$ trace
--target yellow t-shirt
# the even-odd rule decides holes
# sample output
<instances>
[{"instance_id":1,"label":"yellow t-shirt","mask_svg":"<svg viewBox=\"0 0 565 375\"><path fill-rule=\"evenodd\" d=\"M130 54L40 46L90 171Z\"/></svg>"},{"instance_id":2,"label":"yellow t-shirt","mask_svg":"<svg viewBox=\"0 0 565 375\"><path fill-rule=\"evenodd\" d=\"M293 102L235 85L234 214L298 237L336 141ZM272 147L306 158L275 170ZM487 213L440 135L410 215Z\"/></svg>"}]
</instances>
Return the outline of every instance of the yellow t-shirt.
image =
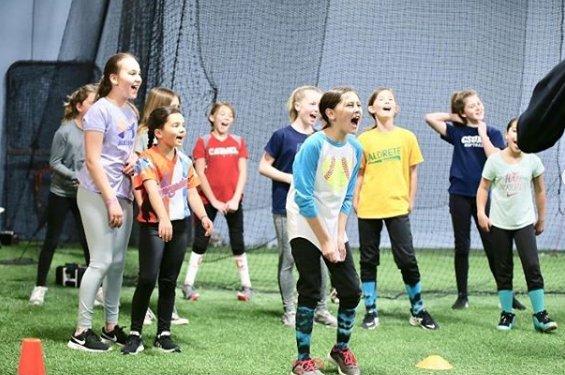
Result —
<instances>
[{"instance_id":1,"label":"yellow t-shirt","mask_svg":"<svg viewBox=\"0 0 565 375\"><path fill-rule=\"evenodd\" d=\"M392 131L383 132L375 128L362 133L358 139L363 148L364 159L362 165L363 181L360 189L357 216L361 218L386 218L404 215L409 213L410 167L419 164L424 160L415 135L406 129L395 127Z\"/></svg>"}]
</instances>

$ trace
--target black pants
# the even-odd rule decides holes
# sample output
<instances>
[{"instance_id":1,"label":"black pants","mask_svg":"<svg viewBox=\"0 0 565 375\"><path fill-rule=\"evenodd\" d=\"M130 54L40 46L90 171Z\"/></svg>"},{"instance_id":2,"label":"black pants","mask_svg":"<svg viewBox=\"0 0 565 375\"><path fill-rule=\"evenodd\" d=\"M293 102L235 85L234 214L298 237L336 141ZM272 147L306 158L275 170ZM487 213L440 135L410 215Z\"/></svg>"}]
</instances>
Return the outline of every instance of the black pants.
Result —
<instances>
[{"instance_id":1,"label":"black pants","mask_svg":"<svg viewBox=\"0 0 565 375\"><path fill-rule=\"evenodd\" d=\"M478 223L476 198L450 194L449 201L449 206L452 222L454 234L454 246L455 250L454 259L454 264L458 294L467 296L467 292L469 264L471 218L473 218L476 227L479 232L483 246L491 272L494 277L494 259L493 254L494 250L491 235L481 229ZM489 202L487 202L486 213L488 215L490 206Z\"/></svg>"},{"instance_id":2,"label":"black pants","mask_svg":"<svg viewBox=\"0 0 565 375\"><path fill-rule=\"evenodd\" d=\"M380 243L382 227L384 222L387 228L391 242L392 253L396 264L398 268L401 272L404 283L411 286L417 284L420 280L420 275L418 266L414 251L410 223L408 214L384 219L365 219L359 218L358 223L360 246L360 255L361 281L377 281L377 267L380 263Z\"/></svg>"},{"instance_id":3,"label":"black pants","mask_svg":"<svg viewBox=\"0 0 565 375\"><path fill-rule=\"evenodd\" d=\"M47 232L39 255L36 284L38 286L45 286L47 277L55 250L58 245L63 229L64 222L69 211L73 214L75 220L77 232L80 244L82 248L86 265L88 265L90 260L88 247L85 236L79 210L77 204L76 197L62 197L50 192L48 197L48 201L46 210L47 228Z\"/></svg>"},{"instance_id":4,"label":"black pants","mask_svg":"<svg viewBox=\"0 0 565 375\"><path fill-rule=\"evenodd\" d=\"M525 227L517 230L506 230L491 226L492 239L495 247L494 257L495 261L495 277L498 290L513 290L513 262L512 249L514 240L521 261L528 289L528 291L544 288L544 281L541 272L535 235L535 231L533 225L529 225Z\"/></svg>"},{"instance_id":5,"label":"black pants","mask_svg":"<svg viewBox=\"0 0 565 375\"><path fill-rule=\"evenodd\" d=\"M243 209L240 203L238 210L225 215L228 227L231 248L233 255L241 255L245 253L244 240L244 230ZM210 240L210 236L205 236L205 231L195 214L194 219L195 230L194 228L194 239L192 251L198 254L204 254L206 251ZM211 221L214 221L218 212L211 204L206 204L205 207L206 212Z\"/></svg>"},{"instance_id":6,"label":"black pants","mask_svg":"<svg viewBox=\"0 0 565 375\"><path fill-rule=\"evenodd\" d=\"M343 262L333 263L324 258L320 250L312 243L306 239L302 238L295 238L290 241L292 254L299 274L299 278L297 283L298 299L298 305L314 309L322 298L321 291L323 290L320 257L322 257L328 268L332 285L336 288L337 294L340 301L340 308L353 309L357 307L361 296L359 277L356 272L350 248L347 242L346 245L347 253L346 258Z\"/></svg>"},{"instance_id":7,"label":"black pants","mask_svg":"<svg viewBox=\"0 0 565 375\"><path fill-rule=\"evenodd\" d=\"M158 224L140 224L139 237L139 270L137 284L132 300L131 323L131 330L141 333L145 315L149 305L151 296L157 281L159 290L157 313L158 320L157 329L158 334L164 331L170 331L171 317L174 308L175 292L176 285L188 243L189 219L172 221L173 236L170 242L164 242L158 235Z\"/></svg>"}]
</instances>

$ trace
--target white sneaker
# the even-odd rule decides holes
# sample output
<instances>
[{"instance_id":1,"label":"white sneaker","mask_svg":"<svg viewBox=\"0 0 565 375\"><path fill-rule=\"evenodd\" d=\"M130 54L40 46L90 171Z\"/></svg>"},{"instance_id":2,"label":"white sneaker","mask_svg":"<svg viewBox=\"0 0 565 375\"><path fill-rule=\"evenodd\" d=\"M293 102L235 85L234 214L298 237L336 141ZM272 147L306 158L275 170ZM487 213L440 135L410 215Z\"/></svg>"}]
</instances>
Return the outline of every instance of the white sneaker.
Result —
<instances>
[{"instance_id":1,"label":"white sneaker","mask_svg":"<svg viewBox=\"0 0 565 375\"><path fill-rule=\"evenodd\" d=\"M189 319L187 318L180 317L177 310L176 306L175 305L172 315L171 320L171 324L174 325L185 325L189 324Z\"/></svg>"},{"instance_id":2,"label":"white sneaker","mask_svg":"<svg viewBox=\"0 0 565 375\"><path fill-rule=\"evenodd\" d=\"M324 325L328 327L337 327L337 319L326 309L322 310L317 310L314 315L314 322L320 324Z\"/></svg>"},{"instance_id":3,"label":"white sneaker","mask_svg":"<svg viewBox=\"0 0 565 375\"><path fill-rule=\"evenodd\" d=\"M101 286L97 291L94 303L94 307L100 306L104 306L104 294L103 289Z\"/></svg>"},{"instance_id":4,"label":"white sneaker","mask_svg":"<svg viewBox=\"0 0 565 375\"><path fill-rule=\"evenodd\" d=\"M296 311L292 310L285 312L282 317L281 320L284 326L285 326L293 328L295 327L296 319Z\"/></svg>"},{"instance_id":5,"label":"white sneaker","mask_svg":"<svg viewBox=\"0 0 565 375\"><path fill-rule=\"evenodd\" d=\"M32 291L29 301L30 304L36 306L40 306L44 304L44 298L46 291L47 293L48 288L43 286L35 286L33 290Z\"/></svg>"},{"instance_id":6,"label":"white sneaker","mask_svg":"<svg viewBox=\"0 0 565 375\"><path fill-rule=\"evenodd\" d=\"M152 324L153 320L156 320L156 316L155 315L149 307L146 312L144 320L143 325L150 325Z\"/></svg>"}]
</instances>

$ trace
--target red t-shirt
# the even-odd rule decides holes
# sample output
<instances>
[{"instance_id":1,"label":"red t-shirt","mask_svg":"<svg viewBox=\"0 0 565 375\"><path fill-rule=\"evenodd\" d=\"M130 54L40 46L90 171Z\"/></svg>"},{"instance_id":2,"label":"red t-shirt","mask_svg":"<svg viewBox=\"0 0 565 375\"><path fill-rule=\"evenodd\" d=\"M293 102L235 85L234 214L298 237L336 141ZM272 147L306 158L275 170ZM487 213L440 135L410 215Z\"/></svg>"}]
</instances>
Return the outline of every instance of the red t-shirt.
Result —
<instances>
[{"instance_id":1,"label":"red t-shirt","mask_svg":"<svg viewBox=\"0 0 565 375\"><path fill-rule=\"evenodd\" d=\"M239 170L238 163L240 158L248 158L248 151L244 139L236 135L229 134L226 139L222 141L218 139L210 133L204 136L198 138L193 150L193 157L195 160L204 158L206 163L205 174L212 191L217 199L222 202L227 202L232 198L236 188L239 175ZM205 205L209 203L203 192L200 189L200 194Z\"/></svg>"}]
</instances>

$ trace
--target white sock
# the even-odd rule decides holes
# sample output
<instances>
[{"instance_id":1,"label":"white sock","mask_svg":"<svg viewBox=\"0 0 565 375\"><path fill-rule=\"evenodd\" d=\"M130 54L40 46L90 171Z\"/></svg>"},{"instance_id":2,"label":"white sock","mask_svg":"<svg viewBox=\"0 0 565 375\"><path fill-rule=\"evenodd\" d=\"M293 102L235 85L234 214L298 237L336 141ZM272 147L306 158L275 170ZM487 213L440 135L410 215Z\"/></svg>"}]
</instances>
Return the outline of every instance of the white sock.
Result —
<instances>
[{"instance_id":1,"label":"white sock","mask_svg":"<svg viewBox=\"0 0 565 375\"><path fill-rule=\"evenodd\" d=\"M191 256L189 262L187 273L185 278L184 285L189 285L193 286L195 281L195 280L199 267L203 260L204 256L203 254L198 254L194 252L191 252Z\"/></svg>"},{"instance_id":2,"label":"white sock","mask_svg":"<svg viewBox=\"0 0 565 375\"><path fill-rule=\"evenodd\" d=\"M240 274L241 284L244 287L251 287L251 283L249 273L247 258L246 254L244 252L244 254L236 256L234 256L235 263L239 273Z\"/></svg>"}]
</instances>

